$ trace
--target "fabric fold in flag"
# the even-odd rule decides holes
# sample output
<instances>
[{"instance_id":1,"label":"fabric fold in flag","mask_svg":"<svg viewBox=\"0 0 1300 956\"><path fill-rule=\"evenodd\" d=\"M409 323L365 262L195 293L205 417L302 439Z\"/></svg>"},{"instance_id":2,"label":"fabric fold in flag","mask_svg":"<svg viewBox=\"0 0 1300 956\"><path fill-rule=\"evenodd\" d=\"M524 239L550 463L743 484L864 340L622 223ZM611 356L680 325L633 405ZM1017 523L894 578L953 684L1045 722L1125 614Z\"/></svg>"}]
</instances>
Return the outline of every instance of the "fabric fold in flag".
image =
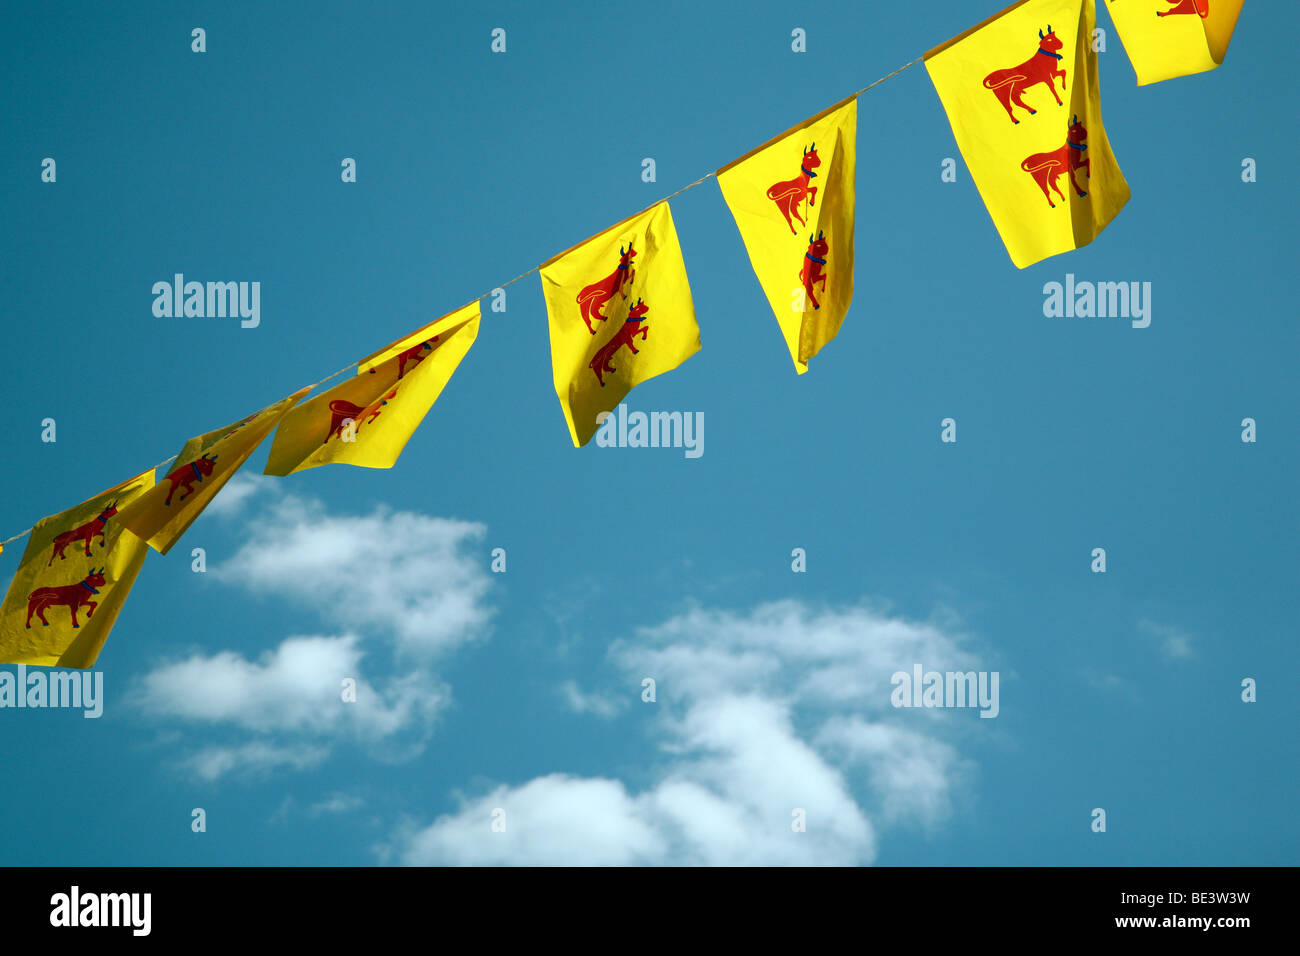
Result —
<instances>
[{"instance_id":1,"label":"fabric fold in flag","mask_svg":"<svg viewBox=\"0 0 1300 956\"><path fill-rule=\"evenodd\" d=\"M853 293L856 102L855 96L825 110L719 170L716 176L725 200L734 217L757 278L773 310L798 374L807 371L809 360L837 334L850 305Z\"/></svg>"},{"instance_id":2,"label":"fabric fold in flag","mask_svg":"<svg viewBox=\"0 0 1300 956\"><path fill-rule=\"evenodd\" d=\"M274 437L265 474L282 476L331 462L374 468L391 468L476 339L481 318L477 301L427 325L358 363L357 375L286 413Z\"/></svg>"},{"instance_id":3,"label":"fabric fold in flag","mask_svg":"<svg viewBox=\"0 0 1300 956\"><path fill-rule=\"evenodd\" d=\"M661 202L546 262L539 271L547 308L555 387L575 446L587 443L603 420L637 384L675 368L700 349L699 331L681 249L667 202Z\"/></svg>"},{"instance_id":4,"label":"fabric fold in flag","mask_svg":"<svg viewBox=\"0 0 1300 956\"><path fill-rule=\"evenodd\" d=\"M120 518L121 524L145 541L151 547L164 554L170 549L281 419L310 389L305 388L233 424L190 439L169 466L164 480L123 510Z\"/></svg>"},{"instance_id":5,"label":"fabric fold in flag","mask_svg":"<svg viewBox=\"0 0 1300 956\"><path fill-rule=\"evenodd\" d=\"M1081 247L1092 241L1124 207L1131 193L1108 142L1101 115L1097 57L1090 43L1096 15L1094 0L1022 0L996 16L926 54L925 63L974 182L1015 265L1023 268L1053 255Z\"/></svg>"},{"instance_id":6,"label":"fabric fold in flag","mask_svg":"<svg viewBox=\"0 0 1300 956\"><path fill-rule=\"evenodd\" d=\"M17 571L0 610L0 663L81 668L93 667L148 553L143 541L124 529L119 514L155 486L155 472L151 469L64 512L42 519L32 530Z\"/></svg>"},{"instance_id":7,"label":"fabric fold in flag","mask_svg":"<svg viewBox=\"0 0 1300 956\"><path fill-rule=\"evenodd\" d=\"M1137 76L1138 86L1215 69L1224 61L1244 0L1110 0L1107 8Z\"/></svg>"}]
</instances>

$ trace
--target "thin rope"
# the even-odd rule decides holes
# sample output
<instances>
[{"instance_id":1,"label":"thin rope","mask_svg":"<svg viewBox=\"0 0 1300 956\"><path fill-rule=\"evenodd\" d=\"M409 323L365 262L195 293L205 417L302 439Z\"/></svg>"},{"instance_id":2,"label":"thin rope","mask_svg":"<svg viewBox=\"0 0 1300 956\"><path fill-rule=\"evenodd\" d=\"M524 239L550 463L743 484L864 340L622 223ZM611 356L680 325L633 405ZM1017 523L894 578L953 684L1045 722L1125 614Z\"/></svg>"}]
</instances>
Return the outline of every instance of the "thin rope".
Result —
<instances>
[{"instance_id":1,"label":"thin rope","mask_svg":"<svg viewBox=\"0 0 1300 956\"><path fill-rule=\"evenodd\" d=\"M902 73L923 60L925 56L921 56L887 74L845 98L855 98ZM499 289L504 289L539 271L543 264L539 263L508 281L492 288L468 301L477 302L491 295ZM716 171L712 171L654 203L647 209L666 202L716 177ZM357 366L359 362L352 362L342 368L308 387L308 391L314 391L321 386L339 377ZM22 538L33 530L33 526L0 542L0 553L4 551L4 546ZM175 460L176 456L170 456L152 467L155 471Z\"/></svg>"}]
</instances>

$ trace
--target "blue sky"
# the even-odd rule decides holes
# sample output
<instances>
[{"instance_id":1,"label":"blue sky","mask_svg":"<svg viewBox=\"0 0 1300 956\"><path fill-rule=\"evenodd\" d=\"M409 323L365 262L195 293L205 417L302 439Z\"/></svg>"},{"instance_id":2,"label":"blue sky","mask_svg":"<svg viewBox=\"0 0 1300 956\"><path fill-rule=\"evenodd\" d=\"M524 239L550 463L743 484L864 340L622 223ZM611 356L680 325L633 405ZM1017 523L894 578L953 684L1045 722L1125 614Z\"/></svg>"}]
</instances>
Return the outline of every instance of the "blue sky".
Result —
<instances>
[{"instance_id":1,"label":"blue sky","mask_svg":"<svg viewBox=\"0 0 1300 956\"><path fill-rule=\"evenodd\" d=\"M859 101L856 299L839 335L798 378L714 181L672 201L704 346L694 358L629 395L631 409L704 412L706 450L572 448L552 384L545 312L536 276L515 284L393 471L330 467L259 481L264 448L167 558L151 555L99 661L109 696L101 720L59 711L0 711L2 863L31 865L485 863L1296 864L1296 449L1294 189L1285 184L1297 129L1276 37L1296 33L1297 11L1247 7L1223 68L1141 89L1113 31L1100 64L1105 126L1134 198L1092 246L1020 271L1013 267L960 161L957 183L940 182L941 160L959 155L938 99L919 65ZM0 539L172 455L186 438L233 421L389 342L703 175L995 11L940 0L933 3L718 4L382 5L251 3L14 8L0 44L8 106L0 115L5 401L0 427ZM1001 673L1000 715L890 708L889 674L910 665ZM151 286L178 271L196 279L261 281L262 323L153 317ZM1044 282L1151 281L1152 323L1043 317ZM363 701L339 703L338 675L362 681ZM488 52L492 28L507 29L507 54ZM957 419L957 444L939 442L942 418ZM1092 548L1107 549L1108 573L1090 573ZM808 810L808 832L790 832L791 808ZM190 571L192 547L207 549L209 572ZM494 547L507 549L507 573L488 572ZM358 182L340 183L342 158L357 159ZM57 159L57 183L39 181L43 157ZM1259 441L1240 441L1242 418L1257 419ZM1240 701L1244 677L1258 680L1258 703ZM1258 161L1258 183L1241 182L1242 158ZM207 53L190 52L194 26L207 29ZM1107 833L1090 832L1092 808L1107 810ZM58 443L39 441L45 417L58 421ZM206 809L207 833L190 832L192 808ZM807 549L808 572L791 573L794 547ZM641 702L641 678L657 680L657 702ZM807 53L790 52L793 28L807 30ZM656 159L658 182L641 182L642 158ZM495 807L506 809L506 833L490 832Z\"/></svg>"}]
</instances>

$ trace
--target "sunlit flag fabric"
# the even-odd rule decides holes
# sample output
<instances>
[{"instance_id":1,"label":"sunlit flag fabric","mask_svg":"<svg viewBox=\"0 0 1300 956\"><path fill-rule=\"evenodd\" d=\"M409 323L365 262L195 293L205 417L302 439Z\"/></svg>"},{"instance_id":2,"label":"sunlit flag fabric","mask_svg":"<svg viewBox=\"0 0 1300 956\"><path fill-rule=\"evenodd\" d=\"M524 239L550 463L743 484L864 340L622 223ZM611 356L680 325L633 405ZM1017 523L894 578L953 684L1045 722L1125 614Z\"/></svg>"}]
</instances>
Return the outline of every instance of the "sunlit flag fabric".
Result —
<instances>
[{"instance_id":1,"label":"sunlit flag fabric","mask_svg":"<svg viewBox=\"0 0 1300 956\"><path fill-rule=\"evenodd\" d=\"M1110 0L1108 10L1136 72L1138 86L1214 69L1223 62L1244 0Z\"/></svg>"},{"instance_id":2,"label":"sunlit flag fabric","mask_svg":"<svg viewBox=\"0 0 1300 956\"><path fill-rule=\"evenodd\" d=\"M31 531L28 543L0 611L0 663L86 668L94 665L148 552L142 540L124 529L119 518L122 509L154 487L155 475L152 469L63 512L40 520Z\"/></svg>"},{"instance_id":3,"label":"sunlit flag fabric","mask_svg":"<svg viewBox=\"0 0 1300 956\"><path fill-rule=\"evenodd\" d=\"M1093 240L1125 205L1131 193L1108 143L1100 110L1097 56L1090 43L1096 14L1093 0L1024 0L927 54L925 62L974 181L1016 267L1024 268L1049 256L1081 247Z\"/></svg>"},{"instance_id":4,"label":"sunlit flag fabric","mask_svg":"<svg viewBox=\"0 0 1300 956\"><path fill-rule=\"evenodd\" d=\"M597 414L613 410L634 386L677 367L700 348L699 332L682 254L667 201L661 202L546 262L540 272L548 314L554 381L575 447L584 445L597 430Z\"/></svg>"},{"instance_id":5,"label":"sunlit flag fabric","mask_svg":"<svg viewBox=\"0 0 1300 956\"><path fill-rule=\"evenodd\" d=\"M717 178L725 200L736 221L755 272L775 314L798 374L807 371L809 359L837 334L851 302L853 289L855 144L856 140L856 98L850 98L818 114L719 170Z\"/></svg>"},{"instance_id":6,"label":"sunlit flag fabric","mask_svg":"<svg viewBox=\"0 0 1300 956\"><path fill-rule=\"evenodd\" d=\"M167 473L160 483L121 512L119 522L163 555L169 550L280 420L309 390L305 388L235 423L190 439L167 468Z\"/></svg>"},{"instance_id":7,"label":"sunlit flag fabric","mask_svg":"<svg viewBox=\"0 0 1300 956\"><path fill-rule=\"evenodd\" d=\"M356 376L293 409L285 416L276 433L264 473L279 476L329 463L342 463L371 468L391 468L477 337L480 321L479 305L476 301L424 327L359 363Z\"/></svg>"}]
</instances>

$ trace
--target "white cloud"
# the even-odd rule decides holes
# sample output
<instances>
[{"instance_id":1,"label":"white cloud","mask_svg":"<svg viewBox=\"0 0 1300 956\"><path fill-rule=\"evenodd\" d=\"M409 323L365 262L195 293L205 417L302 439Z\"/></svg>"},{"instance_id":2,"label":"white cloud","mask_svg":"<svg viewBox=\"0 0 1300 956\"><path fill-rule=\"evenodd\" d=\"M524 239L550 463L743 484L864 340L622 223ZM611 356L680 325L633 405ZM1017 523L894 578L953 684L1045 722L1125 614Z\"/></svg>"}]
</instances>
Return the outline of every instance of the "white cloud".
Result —
<instances>
[{"instance_id":1,"label":"white cloud","mask_svg":"<svg viewBox=\"0 0 1300 956\"><path fill-rule=\"evenodd\" d=\"M202 780L212 781L233 771L237 771L247 776L257 775L275 769L286 767L300 770L309 768L323 761L328 754L328 749L320 746L305 746L282 747L262 741L253 741L232 747L216 746L203 748L184 761L184 766L191 770Z\"/></svg>"},{"instance_id":2,"label":"white cloud","mask_svg":"<svg viewBox=\"0 0 1300 956\"><path fill-rule=\"evenodd\" d=\"M655 678L658 700L653 723L662 761L649 784L637 792L623 780L551 774L513 787L501 785L426 826L399 832L384 850L406 864L622 864L849 865L875 858L878 825L908 820L936 826L949 815L971 767L941 735L954 730L938 711L896 710L890 705L890 675L918 663L936 670L970 669L976 663L961 637L935 625L908 621L864 608L814 611L797 601L767 603L747 614L698 608L615 644L609 656L625 679ZM506 831L494 833L490 825L496 807L506 811ZM806 832L793 831L794 810L806 813Z\"/></svg>"},{"instance_id":3,"label":"white cloud","mask_svg":"<svg viewBox=\"0 0 1300 956\"><path fill-rule=\"evenodd\" d=\"M227 723L253 732L291 732L321 735L345 729L362 738L380 738L396 732L414 721L429 721L446 697L430 677L418 674L388 681L380 688L371 687L361 676L361 653L356 636L347 635L338 637L290 637L255 662L228 651L209 656L197 653L185 659L161 665L145 675L136 701L145 709L160 716L210 723ZM356 701L343 701L343 680L355 680Z\"/></svg>"},{"instance_id":4,"label":"white cloud","mask_svg":"<svg viewBox=\"0 0 1300 956\"><path fill-rule=\"evenodd\" d=\"M1169 625L1161 624L1144 619L1139 622L1140 628L1159 640L1161 653L1169 660L1183 660L1195 656L1190 636L1179 628Z\"/></svg>"},{"instance_id":5,"label":"white cloud","mask_svg":"<svg viewBox=\"0 0 1300 956\"><path fill-rule=\"evenodd\" d=\"M466 554L468 546L482 538L486 528L480 524L379 508L367 516L332 515L319 503L288 495L249 525L250 540L229 560L214 570L215 577L259 593L289 597L354 631L376 630L396 638L399 649L420 655L449 650L482 633L491 614L483 602L490 586L486 562Z\"/></svg>"},{"instance_id":6,"label":"white cloud","mask_svg":"<svg viewBox=\"0 0 1300 956\"><path fill-rule=\"evenodd\" d=\"M604 718L614 717L622 708L617 698L582 691L574 680L564 682L559 688L562 698L569 709L578 714L590 714Z\"/></svg>"},{"instance_id":7,"label":"white cloud","mask_svg":"<svg viewBox=\"0 0 1300 956\"><path fill-rule=\"evenodd\" d=\"M238 515L261 493L273 494L280 490L280 483L278 479L250 472L242 469L230 479L204 510L204 514L213 514L228 518Z\"/></svg>"},{"instance_id":8,"label":"white cloud","mask_svg":"<svg viewBox=\"0 0 1300 956\"><path fill-rule=\"evenodd\" d=\"M436 671L437 656L484 634L491 614L485 599L491 583L484 563L468 549L485 532L482 525L381 508L365 516L333 515L317 502L279 493L247 517L248 543L212 573L218 580L309 607L312 613L349 633L321 636L291 636L253 660L233 651L200 652L158 665L138 682L133 699L144 711L171 722L182 721L242 734L244 740L207 747L183 762L205 780L237 770L301 769L324 759L336 742L347 740L367 745L368 754L396 760L419 753L451 693ZM262 491L262 479L247 479L236 491L240 503ZM343 679L355 680L355 701L343 700Z\"/></svg>"},{"instance_id":9,"label":"white cloud","mask_svg":"<svg viewBox=\"0 0 1300 956\"><path fill-rule=\"evenodd\" d=\"M309 816L316 817L324 815L342 814L351 812L363 806L363 800L359 795L337 792L329 795L324 799L316 802L309 806L307 812Z\"/></svg>"}]
</instances>

